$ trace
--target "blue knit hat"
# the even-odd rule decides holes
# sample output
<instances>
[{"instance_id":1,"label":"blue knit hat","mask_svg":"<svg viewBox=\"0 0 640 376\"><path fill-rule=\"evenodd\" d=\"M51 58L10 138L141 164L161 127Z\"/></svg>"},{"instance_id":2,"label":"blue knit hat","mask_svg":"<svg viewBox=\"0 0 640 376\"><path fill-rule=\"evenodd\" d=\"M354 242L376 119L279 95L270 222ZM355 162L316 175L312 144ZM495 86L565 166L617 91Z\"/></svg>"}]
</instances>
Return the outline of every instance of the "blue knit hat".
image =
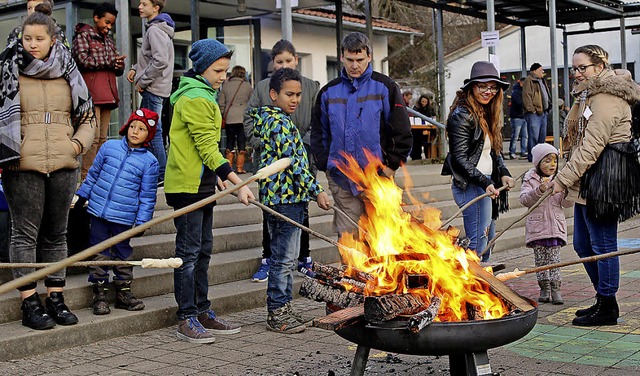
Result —
<instances>
[{"instance_id":1,"label":"blue knit hat","mask_svg":"<svg viewBox=\"0 0 640 376\"><path fill-rule=\"evenodd\" d=\"M188 55L193 64L193 69L197 74L201 74L218 59L230 54L230 50L220 42L214 39L202 39L193 43L192 48Z\"/></svg>"}]
</instances>

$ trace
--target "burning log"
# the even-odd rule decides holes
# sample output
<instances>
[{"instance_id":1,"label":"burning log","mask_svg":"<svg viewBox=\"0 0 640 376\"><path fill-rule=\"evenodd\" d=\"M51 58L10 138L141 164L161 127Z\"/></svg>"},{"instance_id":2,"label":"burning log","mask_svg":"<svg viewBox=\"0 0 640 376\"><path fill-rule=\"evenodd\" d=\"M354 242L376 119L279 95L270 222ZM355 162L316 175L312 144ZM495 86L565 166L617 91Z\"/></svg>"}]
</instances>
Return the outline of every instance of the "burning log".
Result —
<instances>
[{"instance_id":1,"label":"burning log","mask_svg":"<svg viewBox=\"0 0 640 376\"><path fill-rule=\"evenodd\" d=\"M430 304L428 308L412 316L409 321L407 325L407 329L414 333L418 333L426 326L433 322L438 313L441 303L441 299L435 295L431 300Z\"/></svg>"},{"instance_id":2,"label":"burning log","mask_svg":"<svg viewBox=\"0 0 640 376\"><path fill-rule=\"evenodd\" d=\"M305 278L300 289L300 295L309 299L316 301L329 303L343 308L355 306L364 302L364 296L360 294L350 291L345 291L331 287L322 283L318 280L309 278Z\"/></svg>"},{"instance_id":3,"label":"burning log","mask_svg":"<svg viewBox=\"0 0 640 376\"><path fill-rule=\"evenodd\" d=\"M427 304L419 296L410 294L390 294L381 296L369 296L364 299L364 303L365 319L371 322L388 321L400 315L410 315L421 311L427 308Z\"/></svg>"},{"instance_id":4,"label":"burning log","mask_svg":"<svg viewBox=\"0 0 640 376\"><path fill-rule=\"evenodd\" d=\"M526 312L535 309L532 305L504 284L492 274L483 269L479 264L469 261L469 269L477 276L485 280L489 285L494 293L502 299L521 311Z\"/></svg>"},{"instance_id":5,"label":"burning log","mask_svg":"<svg viewBox=\"0 0 640 376\"><path fill-rule=\"evenodd\" d=\"M352 325L361 320L364 315L364 306L361 304L356 306L343 309L332 313L326 316L318 318L313 321L313 326L321 329L330 330L337 330L343 327Z\"/></svg>"},{"instance_id":6,"label":"burning log","mask_svg":"<svg viewBox=\"0 0 640 376\"><path fill-rule=\"evenodd\" d=\"M465 302L465 307L467 314L468 320L470 321L477 320L478 318L477 312L477 308L473 305L467 302L466 304Z\"/></svg>"},{"instance_id":7,"label":"burning log","mask_svg":"<svg viewBox=\"0 0 640 376\"><path fill-rule=\"evenodd\" d=\"M361 282L365 284L370 281L374 281L375 277L370 274L349 266L345 265L339 268L314 262L312 268L312 269L316 274L318 279L329 280L335 280L349 278Z\"/></svg>"}]
</instances>

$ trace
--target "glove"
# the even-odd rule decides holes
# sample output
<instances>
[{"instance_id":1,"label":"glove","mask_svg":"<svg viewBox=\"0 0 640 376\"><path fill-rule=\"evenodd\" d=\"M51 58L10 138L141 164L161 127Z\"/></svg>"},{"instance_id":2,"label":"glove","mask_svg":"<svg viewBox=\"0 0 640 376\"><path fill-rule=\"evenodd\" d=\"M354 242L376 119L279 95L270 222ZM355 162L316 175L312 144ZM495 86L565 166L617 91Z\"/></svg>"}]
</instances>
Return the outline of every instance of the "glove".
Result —
<instances>
[{"instance_id":1,"label":"glove","mask_svg":"<svg viewBox=\"0 0 640 376\"><path fill-rule=\"evenodd\" d=\"M73 205L72 209L76 211L79 211L84 209L84 206L87 201L87 199L79 196L76 197L78 197L74 204Z\"/></svg>"}]
</instances>

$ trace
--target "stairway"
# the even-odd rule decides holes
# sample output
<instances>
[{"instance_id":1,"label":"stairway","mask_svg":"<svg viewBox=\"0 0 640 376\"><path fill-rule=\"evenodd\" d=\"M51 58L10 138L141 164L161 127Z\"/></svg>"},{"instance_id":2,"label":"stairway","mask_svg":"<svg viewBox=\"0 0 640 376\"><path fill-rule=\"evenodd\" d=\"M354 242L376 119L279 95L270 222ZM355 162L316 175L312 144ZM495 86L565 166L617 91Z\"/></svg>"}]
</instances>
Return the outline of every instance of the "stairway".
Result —
<instances>
[{"instance_id":1,"label":"stairway","mask_svg":"<svg viewBox=\"0 0 640 376\"><path fill-rule=\"evenodd\" d=\"M94 316L90 310L92 293L83 270L69 268L65 299L70 308L80 319L79 324L68 327L58 326L48 331L35 331L21 325L20 301L17 292L0 295L0 349L0 361L25 357L58 349L75 346L115 337L144 332L176 324L175 312L176 306L173 294L173 271L169 269L144 269L134 267L133 293L145 302L146 309L135 313L112 308L111 315ZM241 205L232 195L220 200L214 210L214 252L209 270L211 306L219 315L264 306L266 299L266 283L251 283L250 278L260 265L262 232L262 213L258 207ZM443 219L449 218L458 209L451 196L450 177L440 175L441 165L408 165L407 170L414 185L410 193L416 198L441 210ZM165 258L174 256L175 229L172 221L166 221L146 231L145 236L132 239L134 254L132 259L137 260L147 257ZM313 230L335 239L332 228L332 212L324 212L313 202L310 206L310 225ZM333 245L311 236L310 249L314 260L323 263L340 262L339 253ZM520 221L498 240L494 252L524 247L524 221ZM518 202L519 181L509 200L511 210L501 216L497 223L497 232L512 223L526 211ZM530 162L515 160L506 162L513 176L517 177L529 168ZM173 211L165 203L163 192L159 191L155 217L162 216ZM406 180L399 171L396 180L402 188ZM10 276L6 271L0 274L0 282L5 282ZM462 229L462 221L459 217L451 224ZM320 173L319 182L326 188L325 174ZM294 291L298 290L302 277L296 277ZM257 198L257 183L250 186ZM572 233L572 220L568 219L568 230ZM39 291L44 294L44 288L40 282ZM572 208L566 212L571 217Z\"/></svg>"}]
</instances>

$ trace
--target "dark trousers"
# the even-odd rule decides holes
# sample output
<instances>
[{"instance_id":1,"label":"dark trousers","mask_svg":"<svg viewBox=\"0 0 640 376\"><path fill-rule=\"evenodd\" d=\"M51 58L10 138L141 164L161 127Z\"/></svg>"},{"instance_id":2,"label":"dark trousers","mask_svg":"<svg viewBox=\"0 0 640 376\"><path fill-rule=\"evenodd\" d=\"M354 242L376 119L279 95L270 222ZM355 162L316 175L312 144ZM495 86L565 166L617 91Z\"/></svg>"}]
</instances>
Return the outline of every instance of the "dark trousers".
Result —
<instances>
[{"instance_id":1,"label":"dark trousers","mask_svg":"<svg viewBox=\"0 0 640 376\"><path fill-rule=\"evenodd\" d=\"M244 131L244 125L241 123L237 124L226 124L225 129L226 134L227 138L226 143L226 149L230 150L234 150L236 143L238 151L244 151L246 148L246 141Z\"/></svg>"},{"instance_id":2,"label":"dark trousers","mask_svg":"<svg viewBox=\"0 0 640 376\"><path fill-rule=\"evenodd\" d=\"M91 215L90 222L90 236L89 245L93 246L109 238L117 235L131 228L130 225L117 224ZM96 261L119 260L129 260L133 251L130 245L130 239L127 239L99 253L94 259ZM129 281L133 280L133 266L128 265L124 266L113 266L112 268L114 275L114 283ZM109 267L93 266L89 268L90 271L88 280L92 283L109 281Z\"/></svg>"}]
</instances>

